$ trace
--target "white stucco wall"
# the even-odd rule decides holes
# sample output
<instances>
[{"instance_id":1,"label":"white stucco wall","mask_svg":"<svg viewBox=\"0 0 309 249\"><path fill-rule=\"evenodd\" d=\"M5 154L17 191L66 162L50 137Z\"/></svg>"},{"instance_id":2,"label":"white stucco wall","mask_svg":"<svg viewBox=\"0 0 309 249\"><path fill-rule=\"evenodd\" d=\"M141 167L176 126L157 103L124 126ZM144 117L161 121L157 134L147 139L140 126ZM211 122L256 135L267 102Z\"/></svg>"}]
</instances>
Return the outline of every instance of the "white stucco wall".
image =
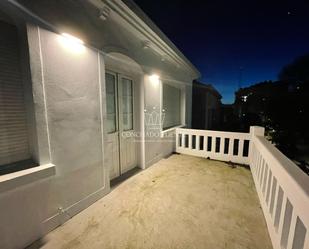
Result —
<instances>
[{"instance_id":1,"label":"white stucco wall","mask_svg":"<svg viewBox=\"0 0 309 249\"><path fill-rule=\"evenodd\" d=\"M101 113L105 115L105 101L100 101L104 94L104 63L101 55L96 51L86 48L84 53L77 55L65 50L58 41L59 35L33 26L28 26L28 34L30 58L37 132L40 164L53 163L56 167L56 175L46 179L37 181L0 193L0 248L22 248L40 237L48 231L59 225L104 195L109 191L109 183L107 171L104 161L102 138L102 120Z\"/></svg>"},{"instance_id":2,"label":"white stucco wall","mask_svg":"<svg viewBox=\"0 0 309 249\"><path fill-rule=\"evenodd\" d=\"M185 108L185 123L188 128L192 127L191 126L192 118L192 80L191 82L187 82L186 87Z\"/></svg>"},{"instance_id":3,"label":"white stucco wall","mask_svg":"<svg viewBox=\"0 0 309 249\"><path fill-rule=\"evenodd\" d=\"M166 132L162 136L162 131L159 126L149 126L146 121L147 117L145 115L145 162L146 168L164 157L168 156L175 151L175 140L173 136L175 134L175 130L173 130ZM144 114L149 113L160 113L162 105L162 88L163 80L156 84L150 81L149 75L145 75L144 80L145 103ZM178 87L182 89L183 93L182 105L181 109L183 121L182 119L182 124L191 127L191 116L192 94L192 84L184 78L183 82L177 80ZM163 74L159 77L164 78L168 77ZM169 79L172 76L168 76Z\"/></svg>"},{"instance_id":4,"label":"white stucco wall","mask_svg":"<svg viewBox=\"0 0 309 249\"><path fill-rule=\"evenodd\" d=\"M76 16L84 17L83 9L76 5L71 6L64 2L53 5L62 18L58 19L48 15L53 11L43 11L46 7L43 2L27 1L44 19L44 13L47 14L46 20L67 32L78 31L72 33L99 49L85 47L84 53L76 54L61 45L58 34L51 32L32 24L27 27L29 58L25 56L22 61L30 60L30 72L24 72L27 93L27 106L29 110L30 135L33 140L31 148L34 157L40 165L51 163L55 165L55 175L38 179L29 177L26 183L17 185L4 190L0 185L0 248L23 248L64 222L109 192L108 155L105 156L106 143L106 133L104 129L105 111L105 68L131 76L137 85L134 102L137 111L135 119L136 131L141 133L137 154L139 167L146 168L174 151L175 143L173 139L160 137L161 131L157 129L157 136L148 137L144 135L149 131L145 123L145 111L160 110L162 98L159 85L152 84L149 80L149 75L156 72L160 77L178 81L184 89L185 99L184 105L185 117L184 124L191 126L191 84L193 77L186 67L176 65L173 58L162 62L161 57L162 51L157 48L143 49L140 41L144 39L134 28L116 15L111 15L107 22L103 22L96 17L92 16L95 20L76 19L72 21L66 13L66 7L75 8ZM106 55L119 50L130 58L126 67L121 63L107 61ZM16 9L12 8L12 16L17 15ZM27 17L28 22L35 23L32 18ZM69 27L62 27L65 22ZM85 26L79 25L81 20ZM25 20L20 20L23 26ZM86 26L87 21L92 25Z\"/></svg>"}]
</instances>

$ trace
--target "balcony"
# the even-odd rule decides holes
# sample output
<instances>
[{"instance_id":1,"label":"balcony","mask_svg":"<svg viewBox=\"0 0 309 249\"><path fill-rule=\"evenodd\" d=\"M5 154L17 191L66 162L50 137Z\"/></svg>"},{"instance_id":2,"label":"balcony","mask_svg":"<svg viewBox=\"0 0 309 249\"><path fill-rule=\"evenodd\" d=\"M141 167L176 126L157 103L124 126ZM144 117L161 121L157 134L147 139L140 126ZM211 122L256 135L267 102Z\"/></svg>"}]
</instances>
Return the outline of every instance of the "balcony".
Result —
<instances>
[{"instance_id":1,"label":"balcony","mask_svg":"<svg viewBox=\"0 0 309 249\"><path fill-rule=\"evenodd\" d=\"M308 177L263 137L264 130L260 127L252 127L249 133L237 133L180 129L176 129L176 152L181 153L160 161L150 168L135 175L115 188L110 194L94 204L42 239L45 248L205 248L247 248L258 249L277 248L300 249L309 248L308 230L309 220ZM250 167L239 164L248 164Z\"/></svg>"},{"instance_id":2,"label":"balcony","mask_svg":"<svg viewBox=\"0 0 309 249\"><path fill-rule=\"evenodd\" d=\"M303 172L291 161L264 138L264 128L260 127L251 127L250 133L240 133L178 129L176 133L176 151L180 153L225 161L248 164L250 167L255 186L267 225L268 231L272 242L273 248L296 249L309 249L309 177Z\"/></svg>"}]
</instances>

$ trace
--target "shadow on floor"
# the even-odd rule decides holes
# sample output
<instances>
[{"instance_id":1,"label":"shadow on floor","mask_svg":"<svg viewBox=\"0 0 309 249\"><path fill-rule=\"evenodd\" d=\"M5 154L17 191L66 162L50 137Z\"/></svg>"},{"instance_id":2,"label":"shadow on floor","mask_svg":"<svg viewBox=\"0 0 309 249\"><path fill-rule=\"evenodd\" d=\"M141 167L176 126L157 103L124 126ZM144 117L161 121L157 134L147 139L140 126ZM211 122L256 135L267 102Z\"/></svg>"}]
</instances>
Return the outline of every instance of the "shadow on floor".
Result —
<instances>
[{"instance_id":1,"label":"shadow on floor","mask_svg":"<svg viewBox=\"0 0 309 249\"><path fill-rule=\"evenodd\" d=\"M137 174L143 170L137 167L136 167L132 169L120 176L110 181L111 192L113 190L122 183L129 178Z\"/></svg>"},{"instance_id":2,"label":"shadow on floor","mask_svg":"<svg viewBox=\"0 0 309 249\"><path fill-rule=\"evenodd\" d=\"M38 249L42 248L45 244L47 244L48 241L46 239L42 238L40 239L39 239L31 244L32 245L27 246L25 249Z\"/></svg>"}]
</instances>

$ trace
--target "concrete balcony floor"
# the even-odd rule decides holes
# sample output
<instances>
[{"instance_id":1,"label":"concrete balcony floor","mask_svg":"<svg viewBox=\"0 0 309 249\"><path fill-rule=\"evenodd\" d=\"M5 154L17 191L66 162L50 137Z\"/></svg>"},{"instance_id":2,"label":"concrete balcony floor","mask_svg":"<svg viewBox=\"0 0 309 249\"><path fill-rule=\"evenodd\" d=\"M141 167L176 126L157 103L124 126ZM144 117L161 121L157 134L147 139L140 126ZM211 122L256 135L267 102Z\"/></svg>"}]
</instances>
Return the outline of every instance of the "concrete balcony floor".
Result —
<instances>
[{"instance_id":1,"label":"concrete balcony floor","mask_svg":"<svg viewBox=\"0 0 309 249\"><path fill-rule=\"evenodd\" d=\"M102 249L107 248L135 249L142 248L164 249L169 248L186 249L190 248L217 249L224 248L228 249L257 248L263 249L272 248L266 225L250 171L244 167L231 168L225 163L194 157L182 155L173 155L167 159L163 159L148 169L137 174L116 187L111 193L94 204L45 237L43 248L98 248Z\"/></svg>"}]
</instances>

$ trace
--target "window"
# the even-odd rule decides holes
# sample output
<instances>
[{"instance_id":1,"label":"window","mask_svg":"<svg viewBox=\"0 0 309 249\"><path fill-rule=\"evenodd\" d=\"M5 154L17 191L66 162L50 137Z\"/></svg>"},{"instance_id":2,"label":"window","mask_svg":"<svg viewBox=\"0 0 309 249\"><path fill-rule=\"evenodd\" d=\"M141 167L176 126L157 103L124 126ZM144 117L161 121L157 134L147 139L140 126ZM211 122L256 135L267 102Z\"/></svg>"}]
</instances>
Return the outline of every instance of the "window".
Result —
<instances>
[{"instance_id":1,"label":"window","mask_svg":"<svg viewBox=\"0 0 309 249\"><path fill-rule=\"evenodd\" d=\"M30 150L28 132L26 107L25 103L21 69L21 62L19 50L19 43L17 29L16 27L8 23L0 21L0 105L0 175L2 175L34 166Z\"/></svg>"},{"instance_id":2,"label":"window","mask_svg":"<svg viewBox=\"0 0 309 249\"><path fill-rule=\"evenodd\" d=\"M115 133L118 129L118 118L121 125L119 128L124 131L128 131L133 129L133 84L132 80L125 78L115 74L110 73L106 73L106 88L107 110L107 133ZM119 95L117 93L119 89ZM116 106L119 105L119 108ZM120 98L121 100L117 99Z\"/></svg>"},{"instance_id":3,"label":"window","mask_svg":"<svg viewBox=\"0 0 309 249\"><path fill-rule=\"evenodd\" d=\"M117 119L116 114L116 103L117 97L116 80L116 76L112 74L106 73L106 88L107 116L107 131L108 133L112 133L116 131L116 127L117 127L116 123Z\"/></svg>"},{"instance_id":4,"label":"window","mask_svg":"<svg viewBox=\"0 0 309 249\"><path fill-rule=\"evenodd\" d=\"M132 130L133 128L133 84L132 80L126 79L127 78L123 78L121 79L122 87L122 112L123 126L123 130L125 131Z\"/></svg>"},{"instance_id":5,"label":"window","mask_svg":"<svg viewBox=\"0 0 309 249\"><path fill-rule=\"evenodd\" d=\"M163 84L163 100L162 111L163 119L162 117L163 123L163 130L168 129L176 126L181 125L181 89L172 86L167 84Z\"/></svg>"}]
</instances>

